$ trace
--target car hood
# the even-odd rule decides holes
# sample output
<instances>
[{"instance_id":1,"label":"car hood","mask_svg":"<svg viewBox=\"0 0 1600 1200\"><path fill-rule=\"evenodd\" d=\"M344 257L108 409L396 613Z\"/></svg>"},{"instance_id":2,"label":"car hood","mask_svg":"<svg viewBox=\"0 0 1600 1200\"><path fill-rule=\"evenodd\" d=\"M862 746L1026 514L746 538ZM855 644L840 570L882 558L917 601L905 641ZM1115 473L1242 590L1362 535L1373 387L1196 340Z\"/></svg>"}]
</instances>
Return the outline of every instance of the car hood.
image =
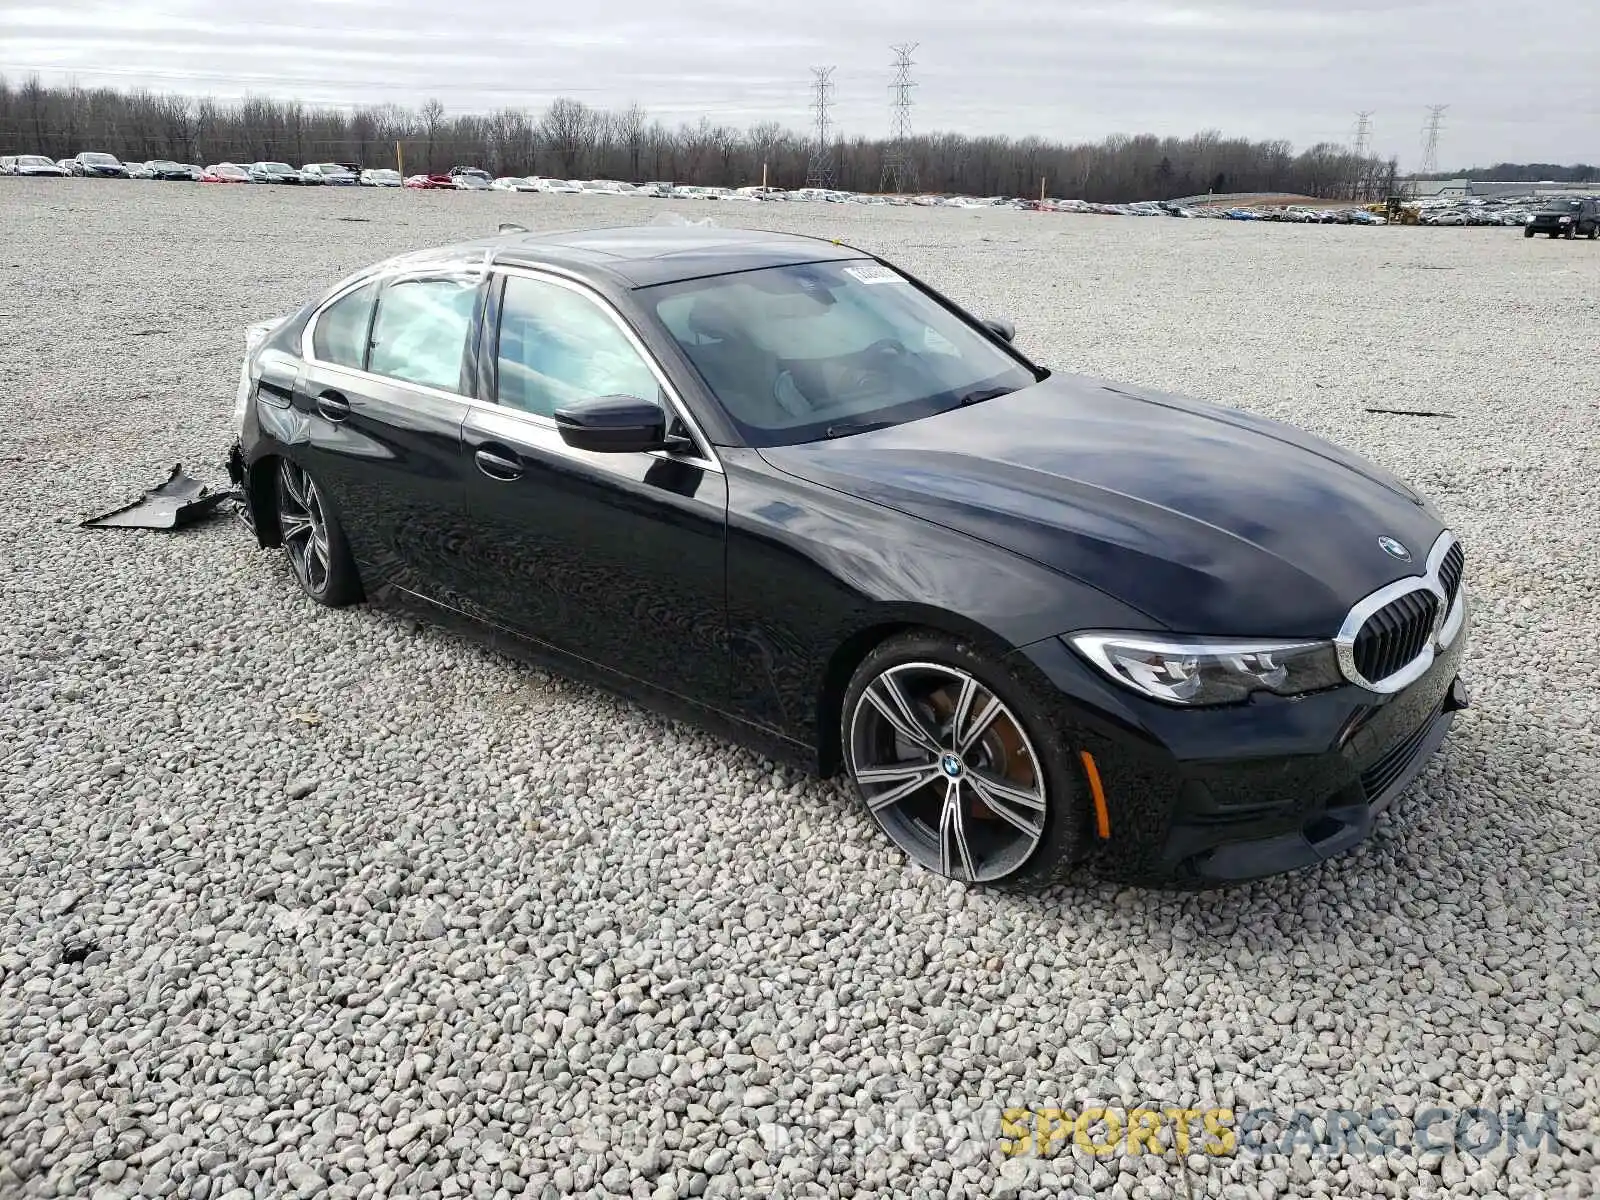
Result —
<instances>
[{"instance_id":1,"label":"car hood","mask_svg":"<svg viewBox=\"0 0 1600 1200\"><path fill-rule=\"evenodd\" d=\"M1404 575L1418 574L1443 525L1420 497L1380 467L1298 429L1234 409L1079 376L1056 375L1018 392L918 421L838 439L759 451L770 465L802 479L895 509L1012 551L1098 589L1175 632L1232 636L1332 636L1355 600ZM1397 539L1412 553L1407 563L1380 547L1380 536Z\"/></svg>"}]
</instances>

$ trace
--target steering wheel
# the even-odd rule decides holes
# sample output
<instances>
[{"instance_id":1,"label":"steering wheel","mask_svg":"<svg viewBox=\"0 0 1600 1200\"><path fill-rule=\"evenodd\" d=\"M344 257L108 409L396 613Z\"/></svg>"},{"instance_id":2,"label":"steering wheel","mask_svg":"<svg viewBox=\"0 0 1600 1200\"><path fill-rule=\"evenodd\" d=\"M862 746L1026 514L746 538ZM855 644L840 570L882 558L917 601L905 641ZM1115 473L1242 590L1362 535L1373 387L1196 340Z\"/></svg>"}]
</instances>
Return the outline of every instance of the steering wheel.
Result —
<instances>
[{"instance_id":1,"label":"steering wheel","mask_svg":"<svg viewBox=\"0 0 1600 1200\"><path fill-rule=\"evenodd\" d=\"M894 367L893 361L908 353L906 346L898 339L886 337L872 343L851 357L857 361L841 370L836 386L843 392L857 394L872 390Z\"/></svg>"},{"instance_id":2,"label":"steering wheel","mask_svg":"<svg viewBox=\"0 0 1600 1200\"><path fill-rule=\"evenodd\" d=\"M903 342L896 338L890 337L884 337L872 343L858 353L862 356L889 354L897 356L907 352L907 348Z\"/></svg>"}]
</instances>

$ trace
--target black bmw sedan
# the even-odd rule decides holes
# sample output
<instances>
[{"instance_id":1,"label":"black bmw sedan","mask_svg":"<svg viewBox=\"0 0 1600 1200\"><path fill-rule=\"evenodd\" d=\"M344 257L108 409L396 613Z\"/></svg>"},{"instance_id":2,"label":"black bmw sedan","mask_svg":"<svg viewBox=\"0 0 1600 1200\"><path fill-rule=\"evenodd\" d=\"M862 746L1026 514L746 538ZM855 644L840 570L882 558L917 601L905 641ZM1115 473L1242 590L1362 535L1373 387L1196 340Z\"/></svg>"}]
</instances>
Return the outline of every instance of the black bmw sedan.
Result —
<instances>
[{"instance_id":1,"label":"black bmw sedan","mask_svg":"<svg viewBox=\"0 0 1600 1200\"><path fill-rule=\"evenodd\" d=\"M1467 699L1459 675L1467 637L1463 547L1424 498L1373 464L1294 428L1221 406L1044 369L1016 349L1008 322L978 319L904 271L841 243L752 231L652 226L537 235L519 231L384 261L341 282L292 315L248 331L229 465L261 547L282 547L301 590L330 607L367 599L404 605L828 775L841 772L881 829L919 865L964 882L1039 885L1079 862L1125 878L1220 884L1300 868L1355 846L1440 745Z\"/></svg>"}]
</instances>

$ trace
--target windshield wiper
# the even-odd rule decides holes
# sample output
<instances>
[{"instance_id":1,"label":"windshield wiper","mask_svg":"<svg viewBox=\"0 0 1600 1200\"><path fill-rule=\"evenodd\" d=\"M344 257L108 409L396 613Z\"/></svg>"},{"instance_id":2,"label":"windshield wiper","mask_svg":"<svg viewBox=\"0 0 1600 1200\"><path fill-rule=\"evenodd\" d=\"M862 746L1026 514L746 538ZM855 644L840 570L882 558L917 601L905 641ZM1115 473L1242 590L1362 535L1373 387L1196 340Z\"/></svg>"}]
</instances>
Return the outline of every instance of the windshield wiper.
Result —
<instances>
[{"instance_id":1,"label":"windshield wiper","mask_svg":"<svg viewBox=\"0 0 1600 1200\"><path fill-rule=\"evenodd\" d=\"M1017 389L1006 386L991 386L993 387L974 389L959 397L956 403L958 407L963 407L1009 394Z\"/></svg>"},{"instance_id":2,"label":"windshield wiper","mask_svg":"<svg viewBox=\"0 0 1600 1200\"><path fill-rule=\"evenodd\" d=\"M825 438L835 438L868 432L889 427L900 423L893 420L879 420L851 423L842 423L828 426L825 431Z\"/></svg>"}]
</instances>

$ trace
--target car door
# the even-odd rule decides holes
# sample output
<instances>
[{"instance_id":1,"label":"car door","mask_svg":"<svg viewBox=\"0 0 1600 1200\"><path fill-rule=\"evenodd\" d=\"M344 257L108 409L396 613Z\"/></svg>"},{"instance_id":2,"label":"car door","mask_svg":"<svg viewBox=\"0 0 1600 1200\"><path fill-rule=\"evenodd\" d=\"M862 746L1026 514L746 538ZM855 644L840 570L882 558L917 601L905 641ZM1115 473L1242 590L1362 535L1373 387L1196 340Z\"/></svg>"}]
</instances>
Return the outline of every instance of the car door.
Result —
<instances>
[{"instance_id":1,"label":"car door","mask_svg":"<svg viewBox=\"0 0 1600 1200\"><path fill-rule=\"evenodd\" d=\"M468 457L467 505L474 532L471 572L477 598L496 624L652 686L717 706L726 694L725 601L726 478L662 369L610 301L566 277L508 270L492 293L484 340L485 399L468 414L462 433ZM551 417L560 404L597 395L638 394L667 408L670 426L690 436L684 452L594 453L568 447Z\"/></svg>"},{"instance_id":2,"label":"car door","mask_svg":"<svg viewBox=\"0 0 1600 1200\"><path fill-rule=\"evenodd\" d=\"M293 404L303 425L297 451L334 506L355 557L369 584L379 578L440 603L455 606L465 517L463 473L471 468L461 443L461 427L475 387L475 355L483 282L482 273L431 270L385 277L359 285L325 306L309 324L302 346L306 362Z\"/></svg>"}]
</instances>

